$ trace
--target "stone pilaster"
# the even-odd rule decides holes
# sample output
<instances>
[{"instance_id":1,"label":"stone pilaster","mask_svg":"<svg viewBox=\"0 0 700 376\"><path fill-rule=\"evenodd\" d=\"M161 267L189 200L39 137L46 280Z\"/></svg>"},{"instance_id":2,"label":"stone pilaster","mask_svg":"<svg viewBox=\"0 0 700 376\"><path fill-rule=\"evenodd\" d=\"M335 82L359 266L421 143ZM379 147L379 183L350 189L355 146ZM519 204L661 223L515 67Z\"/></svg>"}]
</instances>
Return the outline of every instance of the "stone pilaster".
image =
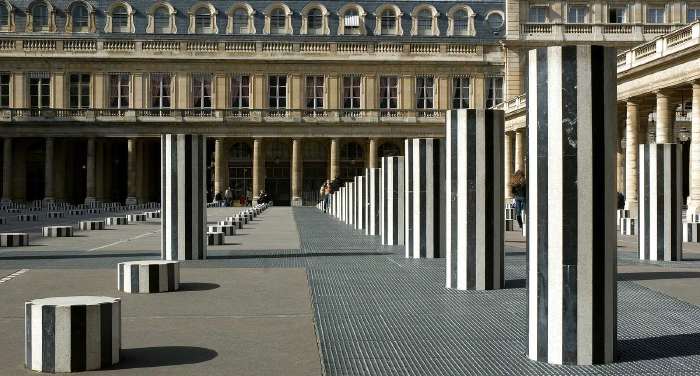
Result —
<instances>
[{"instance_id":1,"label":"stone pilaster","mask_svg":"<svg viewBox=\"0 0 700 376\"><path fill-rule=\"evenodd\" d=\"M340 154L339 156L340 150L339 140L338 138L331 139L330 152L330 180L333 180L339 176L340 172Z\"/></svg>"},{"instance_id":2,"label":"stone pilaster","mask_svg":"<svg viewBox=\"0 0 700 376\"><path fill-rule=\"evenodd\" d=\"M86 170L86 194L85 203L88 204L96 202L96 191L95 170L96 142L95 138L89 138L87 141L87 147Z\"/></svg>"},{"instance_id":3,"label":"stone pilaster","mask_svg":"<svg viewBox=\"0 0 700 376\"><path fill-rule=\"evenodd\" d=\"M45 172L44 203L52 203L55 197L54 194L54 139L51 137L47 137L45 140Z\"/></svg>"},{"instance_id":4,"label":"stone pilaster","mask_svg":"<svg viewBox=\"0 0 700 376\"><path fill-rule=\"evenodd\" d=\"M104 155L104 140L98 140L95 145L96 149L95 165L96 197L97 202L103 202L105 198L104 173L105 172L104 167L105 156Z\"/></svg>"},{"instance_id":5,"label":"stone pilaster","mask_svg":"<svg viewBox=\"0 0 700 376\"><path fill-rule=\"evenodd\" d=\"M520 128L515 131L515 153L514 170L526 172L525 159L525 128Z\"/></svg>"},{"instance_id":6,"label":"stone pilaster","mask_svg":"<svg viewBox=\"0 0 700 376\"><path fill-rule=\"evenodd\" d=\"M673 112L671 106L670 99L667 93L660 91L656 93L656 143L659 144L672 143L675 141L673 135Z\"/></svg>"},{"instance_id":7,"label":"stone pilaster","mask_svg":"<svg viewBox=\"0 0 700 376\"><path fill-rule=\"evenodd\" d=\"M226 188L224 166L224 140L221 138L217 138L215 141L215 146L214 177L215 177L214 184L214 197L217 193L222 195L222 199Z\"/></svg>"},{"instance_id":8,"label":"stone pilaster","mask_svg":"<svg viewBox=\"0 0 700 376\"><path fill-rule=\"evenodd\" d=\"M136 156L137 150L136 146L137 140L134 138L129 138L127 141L127 192L126 205L133 205L137 203L136 192Z\"/></svg>"},{"instance_id":9,"label":"stone pilaster","mask_svg":"<svg viewBox=\"0 0 700 376\"><path fill-rule=\"evenodd\" d=\"M615 143L616 149L616 192L624 192L625 182L625 157L624 153L622 149L622 134L624 134L624 127L621 123L618 127L617 134L618 136Z\"/></svg>"},{"instance_id":10,"label":"stone pilaster","mask_svg":"<svg viewBox=\"0 0 700 376\"><path fill-rule=\"evenodd\" d=\"M292 155L291 178L291 206L303 206L302 197L302 168L303 164L302 159L302 146L301 139L295 138L292 142Z\"/></svg>"},{"instance_id":11,"label":"stone pilaster","mask_svg":"<svg viewBox=\"0 0 700 376\"><path fill-rule=\"evenodd\" d=\"M626 116L626 137L625 160L625 209L630 210L630 216L637 219L638 201L638 173L639 117L639 107L637 103L629 100L626 104L627 113Z\"/></svg>"},{"instance_id":12,"label":"stone pilaster","mask_svg":"<svg viewBox=\"0 0 700 376\"><path fill-rule=\"evenodd\" d=\"M145 140L142 138L137 140L136 147L136 181L135 179L136 187L136 194L137 202L142 203L144 200L145 195L144 178L144 166Z\"/></svg>"},{"instance_id":13,"label":"stone pilaster","mask_svg":"<svg viewBox=\"0 0 700 376\"><path fill-rule=\"evenodd\" d=\"M513 138L514 140L513 132L505 132L504 139L504 154L503 158L504 164L504 197L507 201L512 198L512 190L510 185L512 176L514 171L513 170L514 163L513 162Z\"/></svg>"},{"instance_id":14,"label":"stone pilaster","mask_svg":"<svg viewBox=\"0 0 700 376\"><path fill-rule=\"evenodd\" d=\"M265 185L264 176L264 162L263 140L259 138L253 139L253 171L252 176L253 181L252 184L252 199L255 204L259 198L259 193L263 190Z\"/></svg>"},{"instance_id":15,"label":"stone pilaster","mask_svg":"<svg viewBox=\"0 0 700 376\"><path fill-rule=\"evenodd\" d=\"M694 218L700 214L700 82L695 82L692 86L692 103L691 126L690 163L689 179L690 183L687 214L688 222L694 222Z\"/></svg>"},{"instance_id":16,"label":"stone pilaster","mask_svg":"<svg viewBox=\"0 0 700 376\"><path fill-rule=\"evenodd\" d=\"M378 140L375 138L370 138L368 142L368 167L371 168L378 168Z\"/></svg>"},{"instance_id":17,"label":"stone pilaster","mask_svg":"<svg viewBox=\"0 0 700 376\"><path fill-rule=\"evenodd\" d=\"M12 189L13 176L12 171L13 162L12 143L12 138L6 137L3 141L3 176L2 197L0 200L2 202L11 202L13 198Z\"/></svg>"}]
</instances>

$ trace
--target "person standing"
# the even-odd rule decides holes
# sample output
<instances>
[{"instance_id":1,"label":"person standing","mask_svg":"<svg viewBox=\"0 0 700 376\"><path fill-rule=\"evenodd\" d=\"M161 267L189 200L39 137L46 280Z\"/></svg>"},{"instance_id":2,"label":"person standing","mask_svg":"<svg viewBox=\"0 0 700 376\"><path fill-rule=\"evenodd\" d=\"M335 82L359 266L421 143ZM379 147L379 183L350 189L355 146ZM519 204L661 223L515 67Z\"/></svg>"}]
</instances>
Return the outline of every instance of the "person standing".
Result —
<instances>
[{"instance_id":1,"label":"person standing","mask_svg":"<svg viewBox=\"0 0 700 376\"><path fill-rule=\"evenodd\" d=\"M233 197L232 192L230 187L228 187L225 191L224 195L225 201L225 206L232 206L233 204Z\"/></svg>"},{"instance_id":2,"label":"person standing","mask_svg":"<svg viewBox=\"0 0 700 376\"><path fill-rule=\"evenodd\" d=\"M527 183L525 175L522 170L517 170L513 175L511 179L511 188L515 203L516 218L518 223L521 229L523 226L523 219L522 215L524 210L526 210L526 205Z\"/></svg>"}]
</instances>

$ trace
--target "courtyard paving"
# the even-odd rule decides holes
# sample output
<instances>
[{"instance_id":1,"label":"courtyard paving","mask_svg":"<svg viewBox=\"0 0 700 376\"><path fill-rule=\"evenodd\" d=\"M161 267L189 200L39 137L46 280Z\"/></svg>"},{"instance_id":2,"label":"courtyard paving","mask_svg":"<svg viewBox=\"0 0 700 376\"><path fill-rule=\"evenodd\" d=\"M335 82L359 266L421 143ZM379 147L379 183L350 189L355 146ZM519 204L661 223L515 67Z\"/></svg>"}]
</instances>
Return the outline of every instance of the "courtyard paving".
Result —
<instances>
[{"instance_id":1,"label":"courtyard paving","mask_svg":"<svg viewBox=\"0 0 700 376\"><path fill-rule=\"evenodd\" d=\"M618 331L618 362L611 365L587 367L557 367L526 359L525 256L523 238L515 232L508 233L506 251L506 290L484 292L467 292L444 289L444 260L405 260L402 247L381 246L378 237L369 237L311 208L276 208L271 208L222 246L209 247L209 260L182 263L182 292L146 295L121 294L115 290L117 261L159 258L159 222L155 220L96 232L79 232L76 238L46 239L33 235L31 247L0 249L0 278L16 273L15 277L0 285L0 375L30 375L23 367L23 301L48 296L91 294L117 296L123 299L123 347L121 364L94 374L163 375L588 375L600 374L641 375L700 374L700 253L695 245L687 245L686 261L674 263L638 262L632 237L619 239ZM208 209L210 223L233 213L236 209Z\"/></svg>"}]
</instances>

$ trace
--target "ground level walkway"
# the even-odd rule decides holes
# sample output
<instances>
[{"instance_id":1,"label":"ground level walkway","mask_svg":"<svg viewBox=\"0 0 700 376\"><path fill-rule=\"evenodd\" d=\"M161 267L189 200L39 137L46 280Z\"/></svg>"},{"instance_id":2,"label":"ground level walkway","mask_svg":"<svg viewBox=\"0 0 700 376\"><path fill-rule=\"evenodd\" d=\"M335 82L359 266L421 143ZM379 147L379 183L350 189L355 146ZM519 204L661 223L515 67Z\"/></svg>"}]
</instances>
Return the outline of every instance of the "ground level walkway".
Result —
<instances>
[{"instance_id":1,"label":"ground level walkway","mask_svg":"<svg viewBox=\"0 0 700 376\"><path fill-rule=\"evenodd\" d=\"M405 260L402 247L381 246L378 237L368 237L312 208L279 208L268 210L222 246L209 247L209 260L182 263L183 291L150 295L124 295L115 290L117 261L158 258L160 233L157 220L106 231L81 233L81 237L62 239L32 238L33 247L0 249L0 277L14 275L0 284L0 375L28 375L22 367L23 347L23 301L32 298L66 295L98 294L123 297L123 360L118 366L95 374L152 375L487 375L700 374L700 253L688 252L688 262L639 263L630 239L621 239L619 253L618 363L594 367L554 367L526 359L526 270L523 238L514 232L508 234L506 252L506 290L483 292L445 290L445 260ZM209 222L230 214L233 209L209 209Z\"/></svg>"}]
</instances>

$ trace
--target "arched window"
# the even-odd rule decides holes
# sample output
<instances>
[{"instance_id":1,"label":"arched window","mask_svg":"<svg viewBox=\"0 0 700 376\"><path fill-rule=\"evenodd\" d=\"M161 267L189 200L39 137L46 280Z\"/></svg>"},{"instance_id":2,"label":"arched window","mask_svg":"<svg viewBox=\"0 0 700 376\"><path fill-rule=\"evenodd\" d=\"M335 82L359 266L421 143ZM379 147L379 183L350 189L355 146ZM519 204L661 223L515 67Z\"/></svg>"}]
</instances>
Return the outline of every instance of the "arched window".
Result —
<instances>
[{"instance_id":1,"label":"arched window","mask_svg":"<svg viewBox=\"0 0 700 376\"><path fill-rule=\"evenodd\" d=\"M247 34L249 33L248 29L249 17L247 13L244 9L237 9L233 14L233 29L232 34Z\"/></svg>"},{"instance_id":2,"label":"arched window","mask_svg":"<svg viewBox=\"0 0 700 376\"><path fill-rule=\"evenodd\" d=\"M71 13L72 31L75 32L85 32L89 31L89 12L87 8L84 4L76 4L72 9Z\"/></svg>"},{"instance_id":3,"label":"arched window","mask_svg":"<svg viewBox=\"0 0 700 376\"><path fill-rule=\"evenodd\" d=\"M171 33L170 20L170 14L169 10L164 7L158 7L155 11L153 15L154 33L161 34L166 34Z\"/></svg>"},{"instance_id":4,"label":"arched window","mask_svg":"<svg viewBox=\"0 0 700 376\"><path fill-rule=\"evenodd\" d=\"M10 31L11 25L11 13L10 8L7 3L3 2L0 2L0 31Z\"/></svg>"},{"instance_id":5,"label":"arched window","mask_svg":"<svg viewBox=\"0 0 700 376\"><path fill-rule=\"evenodd\" d=\"M360 34L360 29L359 14L356 9L349 9L345 14L343 18L345 22L344 23L344 34L349 35L356 35Z\"/></svg>"},{"instance_id":6,"label":"arched window","mask_svg":"<svg viewBox=\"0 0 700 376\"><path fill-rule=\"evenodd\" d=\"M397 35L396 28L397 21L396 18L396 14L393 9L385 9L381 14L381 35Z\"/></svg>"},{"instance_id":7,"label":"arched window","mask_svg":"<svg viewBox=\"0 0 700 376\"><path fill-rule=\"evenodd\" d=\"M275 8L272 12L270 16L270 34L285 34L286 14L284 10L280 8Z\"/></svg>"},{"instance_id":8,"label":"arched window","mask_svg":"<svg viewBox=\"0 0 700 376\"><path fill-rule=\"evenodd\" d=\"M417 27L418 35L424 36L428 36L433 35L433 17L430 11L426 9L419 11L417 18Z\"/></svg>"},{"instance_id":9,"label":"arched window","mask_svg":"<svg viewBox=\"0 0 700 376\"><path fill-rule=\"evenodd\" d=\"M127 9L123 6L119 6L114 8L112 12L112 32L117 33L125 33L129 32L129 14Z\"/></svg>"},{"instance_id":10,"label":"arched window","mask_svg":"<svg viewBox=\"0 0 700 376\"><path fill-rule=\"evenodd\" d=\"M230 150L230 158L235 161L247 161L252 160L252 149L248 143L238 142L233 144Z\"/></svg>"},{"instance_id":11,"label":"arched window","mask_svg":"<svg viewBox=\"0 0 700 376\"><path fill-rule=\"evenodd\" d=\"M195 25L194 29L196 34L208 34L212 32L212 24L211 15L209 10L205 8L201 8L196 11L194 18Z\"/></svg>"},{"instance_id":12,"label":"arched window","mask_svg":"<svg viewBox=\"0 0 700 376\"><path fill-rule=\"evenodd\" d=\"M172 5L164 1L155 1L148 11L148 23L146 27L146 33L163 34L173 34L177 32L176 28L175 19L176 10Z\"/></svg>"},{"instance_id":13,"label":"arched window","mask_svg":"<svg viewBox=\"0 0 700 376\"><path fill-rule=\"evenodd\" d=\"M317 8L310 10L307 16L307 32L310 34L322 34L323 22L323 16L321 10Z\"/></svg>"},{"instance_id":14,"label":"arched window","mask_svg":"<svg viewBox=\"0 0 700 376\"><path fill-rule=\"evenodd\" d=\"M448 25L447 36L475 36L476 34L474 19L475 18L475 14L471 8L466 5L456 5L449 10L447 14L448 20Z\"/></svg>"},{"instance_id":15,"label":"arched window","mask_svg":"<svg viewBox=\"0 0 700 376\"><path fill-rule=\"evenodd\" d=\"M354 3L350 3L343 6L337 13L339 18L337 35L366 35L365 22L365 16L366 14L364 10L360 5Z\"/></svg>"},{"instance_id":16,"label":"arched window","mask_svg":"<svg viewBox=\"0 0 700 376\"><path fill-rule=\"evenodd\" d=\"M43 3L34 5L31 12L32 16L32 31L49 31L49 13L48 6Z\"/></svg>"},{"instance_id":17,"label":"arched window","mask_svg":"<svg viewBox=\"0 0 700 376\"><path fill-rule=\"evenodd\" d=\"M359 143L355 142L349 142L344 145L341 151L341 159L347 161L364 160L364 151L362 147Z\"/></svg>"},{"instance_id":18,"label":"arched window","mask_svg":"<svg viewBox=\"0 0 700 376\"><path fill-rule=\"evenodd\" d=\"M469 18L466 11L460 10L454 13L454 35L468 35Z\"/></svg>"}]
</instances>

